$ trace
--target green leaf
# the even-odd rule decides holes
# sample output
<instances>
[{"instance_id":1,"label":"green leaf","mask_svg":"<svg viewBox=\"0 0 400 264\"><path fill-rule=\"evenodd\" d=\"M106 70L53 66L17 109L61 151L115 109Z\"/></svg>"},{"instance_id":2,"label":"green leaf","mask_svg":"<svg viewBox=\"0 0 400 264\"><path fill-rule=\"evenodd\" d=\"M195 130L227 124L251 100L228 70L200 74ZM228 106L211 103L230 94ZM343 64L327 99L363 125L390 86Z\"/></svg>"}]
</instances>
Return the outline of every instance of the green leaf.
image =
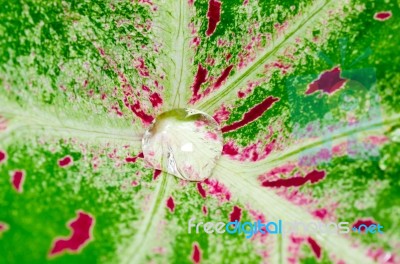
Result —
<instances>
[{"instance_id":1,"label":"green leaf","mask_svg":"<svg viewBox=\"0 0 400 264\"><path fill-rule=\"evenodd\" d=\"M0 259L7 263L326 263L396 263L400 261L399 241L400 187L398 176L400 169L400 103L399 4L395 1L319 1L205 0L173 1L146 0L66 1L23 0L2 3L0 13L0 181ZM149 167L141 152L142 136L156 116L171 109L188 107L206 112L218 121L224 136L223 154L209 179L202 182L188 182ZM188 225L193 217L195 223L215 222L300 221L322 224L348 222L350 227L361 223L375 223L384 226L384 234L279 234L255 235L249 240L242 234L207 234L201 226L198 233Z\"/></svg>"}]
</instances>

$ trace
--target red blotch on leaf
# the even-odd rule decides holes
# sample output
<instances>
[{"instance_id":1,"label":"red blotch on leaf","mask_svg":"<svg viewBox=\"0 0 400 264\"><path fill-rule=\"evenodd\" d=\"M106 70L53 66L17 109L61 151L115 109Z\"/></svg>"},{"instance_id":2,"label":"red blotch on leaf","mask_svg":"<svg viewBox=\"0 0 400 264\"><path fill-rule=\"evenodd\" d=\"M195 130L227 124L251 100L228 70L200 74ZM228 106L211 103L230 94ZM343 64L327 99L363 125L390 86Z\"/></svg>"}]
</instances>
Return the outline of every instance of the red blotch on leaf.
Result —
<instances>
[{"instance_id":1,"label":"red blotch on leaf","mask_svg":"<svg viewBox=\"0 0 400 264\"><path fill-rule=\"evenodd\" d=\"M71 156L66 156L64 157L59 160L58 159L58 164L60 167L64 167L68 166L72 164L73 160Z\"/></svg>"},{"instance_id":2,"label":"red blotch on leaf","mask_svg":"<svg viewBox=\"0 0 400 264\"><path fill-rule=\"evenodd\" d=\"M11 181L13 186L16 191L21 193L23 190L22 186L25 179L25 175L23 171L16 171L12 174L12 178Z\"/></svg>"},{"instance_id":3,"label":"red blotch on leaf","mask_svg":"<svg viewBox=\"0 0 400 264\"><path fill-rule=\"evenodd\" d=\"M233 67L233 65L228 66L223 72L222 72L220 77L217 80L214 85L215 88L219 88L221 85L226 79L229 75Z\"/></svg>"},{"instance_id":4,"label":"red blotch on leaf","mask_svg":"<svg viewBox=\"0 0 400 264\"><path fill-rule=\"evenodd\" d=\"M160 176L161 172L161 170L159 170L155 169L154 172L153 176L153 180L155 180Z\"/></svg>"},{"instance_id":5,"label":"red blotch on leaf","mask_svg":"<svg viewBox=\"0 0 400 264\"><path fill-rule=\"evenodd\" d=\"M201 182L197 183L197 188L200 195L204 198L206 198L206 192L203 187L201 183L199 183Z\"/></svg>"},{"instance_id":6,"label":"red blotch on leaf","mask_svg":"<svg viewBox=\"0 0 400 264\"><path fill-rule=\"evenodd\" d=\"M346 79L342 79L340 76L341 71L339 67L337 67L329 71L327 71L321 74L319 78L310 84L306 92L306 94L311 94L319 90L320 90L328 94L331 94L343 87L343 86L346 81Z\"/></svg>"},{"instance_id":7,"label":"red blotch on leaf","mask_svg":"<svg viewBox=\"0 0 400 264\"><path fill-rule=\"evenodd\" d=\"M201 252L199 247L197 243L196 242L193 246L192 257L193 262L197 264L198 263L200 263L201 257Z\"/></svg>"},{"instance_id":8,"label":"red blotch on leaf","mask_svg":"<svg viewBox=\"0 0 400 264\"><path fill-rule=\"evenodd\" d=\"M156 93L151 94L150 97L150 101L153 107L156 108L160 106L161 104L162 106L163 101L159 94L155 92Z\"/></svg>"},{"instance_id":9,"label":"red blotch on leaf","mask_svg":"<svg viewBox=\"0 0 400 264\"><path fill-rule=\"evenodd\" d=\"M221 6L221 2L220 2L216 0L210 0L209 2L207 15L208 21L208 27L206 33L207 36L209 36L213 34L216 28L218 23L220 22Z\"/></svg>"},{"instance_id":10,"label":"red blotch on leaf","mask_svg":"<svg viewBox=\"0 0 400 264\"><path fill-rule=\"evenodd\" d=\"M69 251L75 253L77 252L86 244L92 239L92 235L91 235L94 223L94 219L91 215L79 210L77 218L72 220L69 225L72 231L71 237L64 239L58 239L54 242L49 255L55 255L61 253L65 251Z\"/></svg>"},{"instance_id":11,"label":"red blotch on leaf","mask_svg":"<svg viewBox=\"0 0 400 264\"><path fill-rule=\"evenodd\" d=\"M358 219L357 221L353 223L352 227L354 227L359 228L361 224L362 225L366 225L368 227L371 225L377 225L377 223L371 219ZM362 228L362 232L365 232L365 229Z\"/></svg>"},{"instance_id":12,"label":"red blotch on leaf","mask_svg":"<svg viewBox=\"0 0 400 264\"><path fill-rule=\"evenodd\" d=\"M170 211L170 212L174 212L175 206L175 204L172 196L168 198L167 202L167 206Z\"/></svg>"},{"instance_id":13,"label":"red blotch on leaf","mask_svg":"<svg viewBox=\"0 0 400 264\"><path fill-rule=\"evenodd\" d=\"M230 221L232 222L238 220L236 221L240 221L241 217L241 213L242 209L240 207L236 206L234 206L232 212L230 214Z\"/></svg>"},{"instance_id":14,"label":"red blotch on leaf","mask_svg":"<svg viewBox=\"0 0 400 264\"><path fill-rule=\"evenodd\" d=\"M379 12L374 15L374 19L378 20L379 21L383 21L387 20L392 17L392 12L390 11L381 11L383 12Z\"/></svg>"},{"instance_id":15,"label":"red blotch on leaf","mask_svg":"<svg viewBox=\"0 0 400 264\"><path fill-rule=\"evenodd\" d=\"M226 142L223 148L222 154L228 156L233 159L242 161L246 161L246 160L255 162L256 161L266 158L271 152L275 147L276 141L275 139L270 142L266 144L266 143L260 140L253 144L251 144L243 148L241 148L234 143L234 141L230 141ZM266 137L269 139L269 136Z\"/></svg>"},{"instance_id":16,"label":"red blotch on leaf","mask_svg":"<svg viewBox=\"0 0 400 264\"><path fill-rule=\"evenodd\" d=\"M200 65L199 63L198 68L193 85L192 86L193 93L193 97L192 101L197 99L200 88L202 84L206 81L208 72L207 69L203 68L201 64Z\"/></svg>"},{"instance_id":17,"label":"red blotch on leaf","mask_svg":"<svg viewBox=\"0 0 400 264\"><path fill-rule=\"evenodd\" d=\"M325 171L321 171L313 170L313 171L307 174L306 176L302 177L294 177L286 179L281 179L274 181L266 181L262 182L262 186L267 187L285 187L300 186L305 184L306 182L315 183L321 180L325 177Z\"/></svg>"},{"instance_id":18,"label":"red blotch on leaf","mask_svg":"<svg viewBox=\"0 0 400 264\"><path fill-rule=\"evenodd\" d=\"M4 162L6 160L7 156L5 152L6 151L1 151L0 149L0 163Z\"/></svg>"},{"instance_id":19,"label":"red blotch on leaf","mask_svg":"<svg viewBox=\"0 0 400 264\"><path fill-rule=\"evenodd\" d=\"M134 114L142 120L144 124L149 124L153 121L154 117L150 115L149 115L142 110L141 105L139 101L137 101L132 104L126 104Z\"/></svg>"},{"instance_id":20,"label":"red blotch on leaf","mask_svg":"<svg viewBox=\"0 0 400 264\"><path fill-rule=\"evenodd\" d=\"M205 205L202 207L202 210L205 216L206 214L207 216L207 211L208 213L207 208Z\"/></svg>"},{"instance_id":21,"label":"red blotch on leaf","mask_svg":"<svg viewBox=\"0 0 400 264\"><path fill-rule=\"evenodd\" d=\"M143 158L144 156L142 152L137 155L138 156L133 157L129 157L125 158L125 161L129 163L134 163L136 162L138 158Z\"/></svg>"},{"instance_id":22,"label":"red blotch on leaf","mask_svg":"<svg viewBox=\"0 0 400 264\"><path fill-rule=\"evenodd\" d=\"M239 152L238 153L238 148L235 146L233 142L229 142L225 144L224 144L222 152L222 154L227 155L234 156L238 154Z\"/></svg>"},{"instance_id":23,"label":"red blotch on leaf","mask_svg":"<svg viewBox=\"0 0 400 264\"><path fill-rule=\"evenodd\" d=\"M309 237L308 236L307 242L310 244L311 248L318 259L321 257L321 248L313 238Z\"/></svg>"},{"instance_id":24,"label":"red blotch on leaf","mask_svg":"<svg viewBox=\"0 0 400 264\"><path fill-rule=\"evenodd\" d=\"M128 81L128 79L123 72L119 71L117 67L117 63L108 56L105 53L103 49L99 48L100 54L107 60L109 65L113 68L114 72L118 74L119 79L124 96L123 101L124 105L134 113L137 117L141 119L144 125L148 125L152 122L154 118L143 110L140 101L136 96L133 90L133 88ZM145 64L143 58L137 58L134 62L134 66L138 71L140 75L144 77L148 77L149 73L148 69ZM115 110L118 115L122 115L122 113L119 109L119 106L116 105L111 108Z\"/></svg>"},{"instance_id":25,"label":"red blotch on leaf","mask_svg":"<svg viewBox=\"0 0 400 264\"><path fill-rule=\"evenodd\" d=\"M145 125L146 125L150 124L153 120L154 118L143 110L139 100L135 95L133 91L133 88L129 83L126 77L123 73L119 72L119 77L121 84L122 90L123 88L124 97L123 101L125 106L133 112L136 116L140 118ZM132 100L132 103L129 101Z\"/></svg>"},{"instance_id":26,"label":"red blotch on leaf","mask_svg":"<svg viewBox=\"0 0 400 264\"><path fill-rule=\"evenodd\" d=\"M328 215L328 211L324 208L316 210L313 213L314 216L318 218L323 220Z\"/></svg>"},{"instance_id":27,"label":"red blotch on leaf","mask_svg":"<svg viewBox=\"0 0 400 264\"><path fill-rule=\"evenodd\" d=\"M244 126L249 123L255 120L264 114L264 112L268 110L273 104L274 103L280 99L276 98L275 98L271 96L262 101L262 102L251 109L246 113L244 115L242 119L242 120L235 122L232 124L226 126L221 129L222 132L225 133L232 131Z\"/></svg>"}]
</instances>

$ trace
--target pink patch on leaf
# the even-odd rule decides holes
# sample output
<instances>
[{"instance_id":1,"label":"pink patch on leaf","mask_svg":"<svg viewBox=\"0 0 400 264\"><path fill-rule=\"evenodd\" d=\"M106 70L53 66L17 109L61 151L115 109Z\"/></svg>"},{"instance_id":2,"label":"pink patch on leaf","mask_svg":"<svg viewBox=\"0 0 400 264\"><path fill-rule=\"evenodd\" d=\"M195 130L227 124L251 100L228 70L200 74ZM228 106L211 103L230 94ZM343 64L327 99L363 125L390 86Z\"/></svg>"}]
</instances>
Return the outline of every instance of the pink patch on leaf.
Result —
<instances>
[{"instance_id":1,"label":"pink patch on leaf","mask_svg":"<svg viewBox=\"0 0 400 264\"><path fill-rule=\"evenodd\" d=\"M390 19L392 16L392 12L390 11L381 11L383 12L379 12L374 15L374 19L380 21L384 21Z\"/></svg>"},{"instance_id":2,"label":"pink patch on leaf","mask_svg":"<svg viewBox=\"0 0 400 264\"><path fill-rule=\"evenodd\" d=\"M7 123L8 123L6 118L0 115L0 132L3 131L5 131L7 128ZM7 87L6 89L8 90Z\"/></svg>"},{"instance_id":3,"label":"pink patch on leaf","mask_svg":"<svg viewBox=\"0 0 400 264\"><path fill-rule=\"evenodd\" d=\"M313 213L314 216L322 220L324 220L328 213L326 209L322 208L322 209L315 210Z\"/></svg>"},{"instance_id":4,"label":"pink patch on leaf","mask_svg":"<svg viewBox=\"0 0 400 264\"><path fill-rule=\"evenodd\" d=\"M400 259L398 255L396 255L393 253L388 252L381 248L380 248L373 247L368 249L367 256L373 258L376 263L389 264L395 264L400 263Z\"/></svg>"},{"instance_id":5,"label":"pink patch on leaf","mask_svg":"<svg viewBox=\"0 0 400 264\"><path fill-rule=\"evenodd\" d=\"M222 154L228 156L233 159L243 161L251 161L255 162L256 161L261 160L267 157L275 147L276 140L275 139L268 143L260 140L256 143L247 146L243 148L238 148L233 141L228 141L223 147ZM269 135L265 138L268 139Z\"/></svg>"},{"instance_id":6,"label":"pink patch on leaf","mask_svg":"<svg viewBox=\"0 0 400 264\"><path fill-rule=\"evenodd\" d=\"M12 175L12 177L11 181L14 188L17 192L21 193L23 190L22 186L25 179L25 173L22 171L15 171Z\"/></svg>"},{"instance_id":7,"label":"pink patch on leaf","mask_svg":"<svg viewBox=\"0 0 400 264\"><path fill-rule=\"evenodd\" d=\"M205 136L206 139L211 140L218 140L218 135L216 133L208 131Z\"/></svg>"},{"instance_id":8,"label":"pink patch on leaf","mask_svg":"<svg viewBox=\"0 0 400 264\"><path fill-rule=\"evenodd\" d=\"M207 15L208 21L208 27L206 33L207 36L209 36L213 34L214 33L218 23L220 22L221 8L221 2L220 2L216 0L210 0L209 3Z\"/></svg>"},{"instance_id":9,"label":"pink patch on leaf","mask_svg":"<svg viewBox=\"0 0 400 264\"><path fill-rule=\"evenodd\" d=\"M313 170L305 176L304 177L296 176L291 178L285 179L281 179L274 181L266 181L262 182L262 186L267 187L285 187L300 186L305 184L306 182L315 183L321 180L325 177L325 171L321 171Z\"/></svg>"},{"instance_id":10,"label":"pink patch on leaf","mask_svg":"<svg viewBox=\"0 0 400 264\"><path fill-rule=\"evenodd\" d=\"M137 69L140 75L144 77L148 77L149 75L149 71L143 59L144 58L138 58L134 63L135 68Z\"/></svg>"},{"instance_id":11,"label":"pink patch on leaf","mask_svg":"<svg viewBox=\"0 0 400 264\"><path fill-rule=\"evenodd\" d=\"M200 44L200 38L198 37L194 37L191 41L191 46L194 47L198 47Z\"/></svg>"},{"instance_id":12,"label":"pink patch on leaf","mask_svg":"<svg viewBox=\"0 0 400 264\"><path fill-rule=\"evenodd\" d=\"M0 236L1 234L1 233L7 230L8 230L8 225L6 223L0 222Z\"/></svg>"},{"instance_id":13,"label":"pink patch on leaf","mask_svg":"<svg viewBox=\"0 0 400 264\"><path fill-rule=\"evenodd\" d=\"M333 69L325 72L320 75L319 79L316 80L310 84L306 92L306 94L311 94L319 90L320 90L328 94L331 94L343 87L343 86L347 79L343 79L340 77L341 71L339 67L337 67Z\"/></svg>"},{"instance_id":14,"label":"pink patch on leaf","mask_svg":"<svg viewBox=\"0 0 400 264\"><path fill-rule=\"evenodd\" d=\"M61 167L65 167L71 165L72 165L73 160L71 156L66 156L64 157L59 160L58 161L58 165Z\"/></svg>"},{"instance_id":15,"label":"pink patch on leaf","mask_svg":"<svg viewBox=\"0 0 400 264\"><path fill-rule=\"evenodd\" d=\"M291 67L290 65L286 65L284 64L280 61L277 61L272 64L273 67L281 69L281 70L283 74L287 73L287 72Z\"/></svg>"},{"instance_id":16,"label":"pink patch on leaf","mask_svg":"<svg viewBox=\"0 0 400 264\"><path fill-rule=\"evenodd\" d=\"M69 224L69 226L72 231L71 237L64 239L62 238L55 241L50 252L50 255L54 255L59 254L65 251L69 251L73 253L79 252L89 241L93 239L92 232L94 223L94 219L91 215L86 213L79 210L77 218L72 220Z\"/></svg>"},{"instance_id":17,"label":"pink patch on leaf","mask_svg":"<svg viewBox=\"0 0 400 264\"><path fill-rule=\"evenodd\" d=\"M228 120L230 113L226 107L225 105L222 105L215 113L213 116L214 119L220 124L221 124L221 122Z\"/></svg>"},{"instance_id":18,"label":"pink patch on leaf","mask_svg":"<svg viewBox=\"0 0 400 264\"><path fill-rule=\"evenodd\" d=\"M263 224L264 222L265 224L266 220L265 216L261 213L255 210L250 209L249 212L254 220L256 221L260 220ZM255 234L255 237L260 237L260 242L264 243L267 241L265 240L268 235L268 233L265 227L261 227L260 231L261 230L265 232L263 235L261 232L257 232L257 234Z\"/></svg>"},{"instance_id":19,"label":"pink patch on leaf","mask_svg":"<svg viewBox=\"0 0 400 264\"><path fill-rule=\"evenodd\" d=\"M342 143L341 143L332 147L332 154L337 156L341 156L345 154L347 150L347 147L348 143L346 142Z\"/></svg>"},{"instance_id":20,"label":"pink patch on leaf","mask_svg":"<svg viewBox=\"0 0 400 264\"><path fill-rule=\"evenodd\" d=\"M231 196L230 192L228 190L224 185L220 183L216 180L211 179L207 179L203 182L208 185L208 193L211 195L216 197L220 199L220 201L225 201L225 200L229 201Z\"/></svg>"},{"instance_id":21,"label":"pink patch on leaf","mask_svg":"<svg viewBox=\"0 0 400 264\"><path fill-rule=\"evenodd\" d=\"M5 151L1 151L0 149L0 164L4 162L6 160L7 156L6 152Z\"/></svg>"},{"instance_id":22,"label":"pink patch on leaf","mask_svg":"<svg viewBox=\"0 0 400 264\"><path fill-rule=\"evenodd\" d=\"M196 264L200 263L201 257L201 252L199 247L197 243L196 242L193 246L192 257L193 263L197 263Z\"/></svg>"},{"instance_id":23,"label":"pink patch on leaf","mask_svg":"<svg viewBox=\"0 0 400 264\"><path fill-rule=\"evenodd\" d=\"M388 137L384 136L369 136L366 141L368 141L372 143L373 145L377 145L378 146L383 144L389 141Z\"/></svg>"},{"instance_id":24,"label":"pink patch on leaf","mask_svg":"<svg viewBox=\"0 0 400 264\"><path fill-rule=\"evenodd\" d=\"M113 68L114 72L118 74L119 79L124 96L123 101L125 106L133 112L136 116L140 118L145 125L149 125L153 121L153 117L145 112L141 105L140 101L133 92L133 88L128 81L127 77L119 70L115 61L105 54L104 49L98 48L101 55L107 60L109 65ZM149 72L147 68L143 59L139 58L134 61L134 67L138 70L140 75L144 77L149 76ZM114 106L114 110L116 111L118 115L122 115L122 111L121 113L118 106Z\"/></svg>"},{"instance_id":25,"label":"pink patch on leaf","mask_svg":"<svg viewBox=\"0 0 400 264\"><path fill-rule=\"evenodd\" d=\"M142 85L142 90L146 92L150 92L150 88L148 86L144 85Z\"/></svg>"},{"instance_id":26,"label":"pink patch on leaf","mask_svg":"<svg viewBox=\"0 0 400 264\"><path fill-rule=\"evenodd\" d=\"M123 114L118 104L113 105L111 106L111 110L115 110L114 111L118 116L122 117L123 115Z\"/></svg>"},{"instance_id":27,"label":"pink patch on leaf","mask_svg":"<svg viewBox=\"0 0 400 264\"><path fill-rule=\"evenodd\" d=\"M167 203L168 204L166 204L168 208L170 211L170 212L174 212L175 206L174 200L173 200L172 196L168 198Z\"/></svg>"},{"instance_id":28,"label":"pink patch on leaf","mask_svg":"<svg viewBox=\"0 0 400 264\"><path fill-rule=\"evenodd\" d=\"M131 186L135 187L139 185L139 183L135 180L131 182Z\"/></svg>"},{"instance_id":29,"label":"pink patch on leaf","mask_svg":"<svg viewBox=\"0 0 400 264\"><path fill-rule=\"evenodd\" d=\"M156 108L162 105L163 101L159 94L156 92L150 95L150 101L153 107Z\"/></svg>"},{"instance_id":30,"label":"pink patch on leaf","mask_svg":"<svg viewBox=\"0 0 400 264\"><path fill-rule=\"evenodd\" d=\"M236 221L240 221L241 217L241 213L242 209L240 207L236 206L234 206L232 212L230 214L230 221L232 222L238 220Z\"/></svg>"},{"instance_id":31,"label":"pink patch on leaf","mask_svg":"<svg viewBox=\"0 0 400 264\"><path fill-rule=\"evenodd\" d=\"M268 177L272 177L281 174L288 174L292 172L295 168L296 166L294 164L288 163L274 168L265 175Z\"/></svg>"},{"instance_id":32,"label":"pink patch on leaf","mask_svg":"<svg viewBox=\"0 0 400 264\"><path fill-rule=\"evenodd\" d=\"M273 104L274 103L280 99L276 98L275 98L271 96L269 97L268 97L263 101L259 104L254 107L244 114L242 120L235 122L232 124L226 126L221 129L222 132L225 133L236 130L237 129L244 126L249 123L252 122L264 114L264 112L268 110Z\"/></svg>"}]
</instances>

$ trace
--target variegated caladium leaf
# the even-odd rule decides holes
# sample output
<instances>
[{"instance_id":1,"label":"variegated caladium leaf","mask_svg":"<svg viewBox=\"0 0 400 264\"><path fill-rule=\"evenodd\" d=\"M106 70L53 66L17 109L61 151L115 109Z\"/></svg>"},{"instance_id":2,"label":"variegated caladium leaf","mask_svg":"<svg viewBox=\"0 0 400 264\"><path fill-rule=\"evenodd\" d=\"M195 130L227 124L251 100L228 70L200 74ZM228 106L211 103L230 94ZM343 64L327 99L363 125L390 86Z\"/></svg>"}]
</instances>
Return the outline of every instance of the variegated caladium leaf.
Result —
<instances>
[{"instance_id":1,"label":"variegated caladium leaf","mask_svg":"<svg viewBox=\"0 0 400 264\"><path fill-rule=\"evenodd\" d=\"M22 1L2 1L0 12L0 263L400 263L400 200L400 108L399 5L397 1L347 0L282 1L246 0L142 0ZM208 179L198 182L186 181L151 167L142 151L142 137L157 116L164 112L180 108L195 109L214 117L223 136L222 155ZM194 217L194 223L216 222L301 221L319 224L349 222L349 228L375 224L384 226L383 234L351 233L333 235L309 234L256 234L247 240L243 234L207 234L201 227L198 233L188 225ZM203 165L205 157L195 153L187 158Z\"/></svg>"}]
</instances>

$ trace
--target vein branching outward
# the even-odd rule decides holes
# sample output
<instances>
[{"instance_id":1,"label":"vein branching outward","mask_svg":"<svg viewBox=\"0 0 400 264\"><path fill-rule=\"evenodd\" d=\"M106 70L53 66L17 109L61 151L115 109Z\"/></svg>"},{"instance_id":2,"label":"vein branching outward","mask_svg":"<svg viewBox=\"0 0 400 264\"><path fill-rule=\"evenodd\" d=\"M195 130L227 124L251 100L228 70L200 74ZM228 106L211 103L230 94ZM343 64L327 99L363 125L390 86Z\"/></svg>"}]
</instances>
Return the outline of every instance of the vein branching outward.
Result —
<instances>
[{"instance_id":1,"label":"vein branching outward","mask_svg":"<svg viewBox=\"0 0 400 264\"><path fill-rule=\"evenodd\" d=\"M166 101L166 107L175 108L181 108L186 106L190 95L191 68L190 59L192 52L189 47L189 42L190 36L188 30L189 21L190 22L188 1L182 0L177 1L171 1L163 4L159 15L154 22L159 31L156 35L163 39L163 43L165 46L165 50L162 50L166 53L168 65L164 65L167 76L165 93Z\"/></svg>"},{"instance_id":2,"label":"vein branching outward","mask_svg":"<svg viewBox=\"0 0 400 264\"><path fill-rule=\"evenodd\" d=\"M391 127L399 123L400 121L400 115L396 114L379 121L373 120L358 124L356 127L350 127L323 137L305 141L288 147L282 152L273 153L263 160L256 162L240 162L233 161L223 156L219 162L220 166L229 168L230 167L235 168L239 173L240 177L255 178L273 168L286 163L297 159L307 151L311 151L322 147L326 144L335 145L345 141L355 136L358 138L364 138L370 135L380 135L386 132Z\"/></svg>"},{"instance_id":3,"label":"vein branching outward","mask_svg":"<svg viewBox=\"0 0 400 264\"><path fill-rule=\"evenodd\" d=\"M329 8L331 1L317 1L310 7L308 12L303 15L301 19L296 18L297 21L293 21L293 24L287 29L286 34L277 37L271 45L267 47L264 51L260 53L258 57L244 69L239 71L234 75L230 77L226 83L219 89L212 93L212 96L207 97L195 105L195 108L212 114L222 103L230 100L235 99L236 95L235 91L236 91L249 80L255 77L262 69L266 62L274 57L285 45L285 44L304 33L305 28L319 18L324 16ZM332 1L337 4L341 1Z\"/></svg>"},{"instance_id":4,"label":"vein branching outward","mask_svg":"<svg viewBox=\"0 0 400 264\"><path fill-rule=\"evenodd\" d=\"M243 177L235 170L237 168L228 168L220 166L217 166L214 174L218 181L219 181L228 187L233 195L240 199L242 203L246 203L251 204L253 209L258 210L268 217L272 220L276 221L279 219L286 221L319 222L307 212L280 197L273 192L268 190L261 189L256 179L254 179ZM352 246L351 242L338 235L324 236L319 234L314 236L320 245L329 252L337 256L347 263L373 263L365 254L366 249L357 248L357 249ZM351 248L355 250L348 250Z\"/></svg>"},{"instance_id":5,"label":"vein branching outward","mask_svg":"<svg viewBox=\"0 0 400 264\"><path fill-rule=\"evenodd\" d=\"M161 177L154 193L151 204L147 213L144 220L140 223L139 232L135 235L134 240L128 247L124 248L121 257L122 263L141 263L145 254L146 254L149 246L152 241L156 240L156 232L153 231L158 230L156 226L162 218L165 211L163 204L170 193L170 189L171 183L173 179L172 176L165 173L162 173Z\"/></svg>"},{"instance_id":6,"label":"vein branching outward","mask_svg":"<svg viewBox=\"0 0 400 264\"><path fill-rule=\"evenodd\" d=\"M56 108L51 108L47 109L43 106L40 110L31 105L29 110L24 109L19 106L3 100L0 109L0 115L7 119L7 128L0 136L3 141L14 140L12 134L29 136L50 137L58 139L65 138L83 138L86 142L101 143L115 143L119 145L128 145L134 149L140 150L141 144L141 140L142 134L134 132L131 124L127 120L119 119L112 119L102 115L90 114L86 115L87 111L90 107L82 103L79 107L84 107L86 111L74 111L64 106L60 105Z\"/></svg>"}]
</instances>

